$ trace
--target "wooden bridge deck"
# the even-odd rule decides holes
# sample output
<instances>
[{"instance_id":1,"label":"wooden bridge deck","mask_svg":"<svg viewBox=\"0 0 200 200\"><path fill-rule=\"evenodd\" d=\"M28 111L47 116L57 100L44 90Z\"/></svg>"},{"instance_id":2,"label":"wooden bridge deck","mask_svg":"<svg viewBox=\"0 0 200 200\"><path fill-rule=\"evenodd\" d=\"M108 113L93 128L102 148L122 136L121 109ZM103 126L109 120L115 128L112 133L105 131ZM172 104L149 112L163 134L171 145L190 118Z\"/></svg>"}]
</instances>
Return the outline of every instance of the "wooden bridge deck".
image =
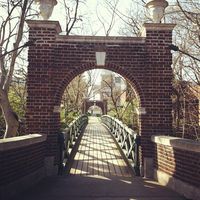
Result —
<instances>
[{"instance_id":1,"label":"wooden bridge deck","mask_svg":"<svg viewBox=\"0 0 200 200\"><path fill-rule=\"evenodd\" d=\"M132 173L123 158L119 150L112 137L106 128L100 123L99 124L98 118L91 118L82 138L77 153L76 153L72 167L70 171L70 175L96 175L108 177L112 176L116 176L131 177Z\"/></svg>"}]
</instances>

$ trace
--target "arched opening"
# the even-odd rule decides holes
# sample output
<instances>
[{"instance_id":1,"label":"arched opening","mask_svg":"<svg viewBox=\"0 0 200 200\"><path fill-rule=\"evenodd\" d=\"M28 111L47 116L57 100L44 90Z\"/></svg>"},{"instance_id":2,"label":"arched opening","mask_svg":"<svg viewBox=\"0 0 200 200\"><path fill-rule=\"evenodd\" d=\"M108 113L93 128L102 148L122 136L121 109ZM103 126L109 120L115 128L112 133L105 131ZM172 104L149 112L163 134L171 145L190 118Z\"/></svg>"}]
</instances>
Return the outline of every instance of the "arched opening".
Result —
<instances>
[{"instance_id":1,"label":"arched opening","mask_svg":"<svg viewBox=\"0 0 200 200\"><path fill-rule=\"evenodd\" d=\"M96 109L96 112L97 110L96 114L103 115L107 114L107 101L106 99L100 100L100 96L101 95L97 94L94 96L98 95L98 97L93 99L93 100L88 99L90 98L86 98L83 100L82 107L82 114L89 114L89 115L94 113ZM100 90L100 88L97 89Z\"/></svg>"},{"instance_id":2,"label":"arched opening","mask_svg":"<svg viewBox=\"0 0 200 200\"><path fill-rule=\"evenodd\" d=\"M89 153L89 158L99 161L100 157L98 157L100 150L106 146L113 152L116 147L112 146L111 138L107 140L111 135L106 133L99 117L103 114L107 114L121 121L124 125L118 127L119 132L123 134L119 137L129 138L136 134L141 134L140 119L139 107L140 105L140 99L137 92L131 84L129 80L110 70L100 69L95 68L78 75L69 83L63 93L63 96L61 102L61 115L60 113L62 127L67 127L67 131L71 126L71 122L81 114L85 114L89 116L89 121L88 128L81 138L80 145L80 149L84 148L84 146L89 146L96 142L99 146L91 148L97 153L93 156ZM70 171L70 174L87 173L103 173L104 165L109 167L103 163L99 169L97 164L92 164L84 160L80 161L79 157L83 156L84 159L87 154L86 151L82 151L82 154L78 151L74 159L73 165ZM113 163L117 162L117 164L111 165L116 167L120 172L125 166L123 162L124 167L120 169L120 162L115 154L114 158L111 159ZM88 165L88 168L94 172L89 172L86 170L82 171L81 165ZM132 143L125 142L130 147L126 147L131 150L133 141L131 138L130 140ZM122 133L123 130L127 130L125 124L129 127L129 131ZM83 144L81 140L89 142ZM100 107L100 112L96 109ZM110 154L107 152L106 157ZM127 137L123 136L127 133ZM71 148L68 152L72 152ZM106 138L104 140L102 135ZM92 80L91 77L95 77ZM107 170L106 174L108 174Z\"/></svg>"},{"instance_id":3,"label":"arched opening","mask_svg":"<svg viewBox=\"0 0 200 200\"><path fill-rule=\"evenodd\" d=\"M106 70L105 68L98 68L93 67L93 69L87 70L80 74L81 73L74 74L75 78L71 79L71 82L66 82L67 86L63 93L61 100L61 125L64 122L69 124L71 121L81 114L85 114L99 116L103 114L107 114L118 119L139 134L141 134L141 125L140 110L141 104L140 99L141 99L133 81L130 81L125 75L124 77L120 74L110 70ZM65 80L63 80L62 85L64 85Z\"/></svg>"}]
</instances>

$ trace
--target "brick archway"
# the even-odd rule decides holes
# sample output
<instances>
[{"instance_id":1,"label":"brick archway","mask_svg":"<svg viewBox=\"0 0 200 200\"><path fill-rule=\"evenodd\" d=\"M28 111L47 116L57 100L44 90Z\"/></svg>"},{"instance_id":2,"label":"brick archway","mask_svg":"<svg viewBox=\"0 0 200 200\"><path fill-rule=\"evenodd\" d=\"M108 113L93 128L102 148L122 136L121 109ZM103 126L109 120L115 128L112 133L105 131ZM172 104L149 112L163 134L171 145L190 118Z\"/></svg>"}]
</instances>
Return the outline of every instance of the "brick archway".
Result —
<instances>
[{"instance_id":1,"label":"brick archway","mask_svg":"<svg viewBox=\"0 0 200 200\"><path fill-rule=\"evenodd\" d=\"M172 32L174 25L168 24L144 24L143 37L112 37L68 36L58 35L61 31L59 23L55 21L27 21L29 28L29 40L36 40L35 46L30 47L28 55L29 64L28 68L27 87L28 92L26 120L28 133L48 134L47 156L55 157L57 150L57 134L60 124L60 116L59 109L61 100L64 90L68 84L74 77L83 72L91 69L100 68L108 69L117 73L129 80L131 84L135 89L140 99L141 113L141 151L145 167L153 159L153 146L151 139L151 135L163 135L170 134L172 130L172 118L171 114L172 104L171 100L172 80L172 71L171 67L172 61L172 57L168 47L172 42ZM106 51L106 61L104 66L96 66L95 52Z\"/></svg>"},{"instance_id":2,"label":"brick archway","mask_svg":"<svg viewBox=\"0 0 200 200\"><path fill-rule=\"evenodd\" d=\"M107 100L90 100L86 99L83 101L82 108L82 113L85 114L88 112L89 108L95 105L99 107L101 110L103 115L106 115L107 113Z\"/></svg>"}]
</instances>

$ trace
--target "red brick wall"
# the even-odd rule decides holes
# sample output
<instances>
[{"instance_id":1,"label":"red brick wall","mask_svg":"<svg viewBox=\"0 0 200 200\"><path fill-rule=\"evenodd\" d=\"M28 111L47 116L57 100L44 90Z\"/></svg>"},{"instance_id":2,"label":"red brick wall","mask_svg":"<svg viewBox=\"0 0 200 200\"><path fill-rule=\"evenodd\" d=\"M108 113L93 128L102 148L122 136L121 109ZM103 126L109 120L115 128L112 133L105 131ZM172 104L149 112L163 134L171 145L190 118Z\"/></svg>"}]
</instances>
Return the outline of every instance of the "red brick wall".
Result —
<instances>
[{"instance_id":1,"label":"red brick wall","mask_svg":"<svg viewBox=\"0 0 200 200\"><path fill-rule=\"evenodd\" d=\"M172 26L156 24L146 24L146 38L128 38L88 37L58 36L59 28L57 22L45 21L28 21L30 29L29 34L29 40L36 39L36 45L29 48L29 60L27 84L28 91L26 119L29 133L43 133L48 134L48 142L47 149L48 155L55 155L57 150L57 135L60 125L60 118L59 113L53 113L54 106L60 106L61 99L65 88L72 79L79 74L90 69L103 68L116 72L128 79L140 98L140 106L146 108L147 114L141 116L142 155L146 157L152 157L153 149L153 145L150 140L151 135L164 134L169 134L172 130L171 105L171 84L172 74L171 63L172 63L170 51L168 47L172 39ZM96 66L95 52L101 50L106 51L106 62L105 66Z\"/></svg>"},{"instance_id":2,"label":"red brick wall","mask_svg":"<svg viewBox=\"0 0 200 200\"><path fill-rule=\"evenodd\" d=\"M0 186L4 186L4 187L8 184L17 180L38 170L43 167L44 167L45 144L45 142L41 142L39 143L27 146L24 146L16 149L12 149L4 151L0 151Z\"/></svg>"},{"instance_id":3,"label":"red brick wall","mask_svg":"<svg viewBox=\"0 0 200 200\"><path fill-rule=\"evenodd\" d=\"M157 144L156 146L155 144L154 155L155 155L154 160L154 168L158 170L162 171L178 179L195 186L199 187L200 183L200 153L196 152L189 151L189 148L187 151L159 144Z\"/></svg>"}]
</instances>

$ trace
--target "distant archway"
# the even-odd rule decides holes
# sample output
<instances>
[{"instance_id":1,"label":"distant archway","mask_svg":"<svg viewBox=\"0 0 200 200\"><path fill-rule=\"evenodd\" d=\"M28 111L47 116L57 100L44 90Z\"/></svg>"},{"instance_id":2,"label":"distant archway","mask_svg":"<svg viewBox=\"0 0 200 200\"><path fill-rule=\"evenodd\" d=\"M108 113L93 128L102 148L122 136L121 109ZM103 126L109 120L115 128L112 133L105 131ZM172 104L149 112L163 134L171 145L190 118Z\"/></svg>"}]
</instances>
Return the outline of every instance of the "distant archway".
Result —
<instances>
[{"instance_id":1,"label":"distant archway","mask_svg":"<svg viewBox=\"0 0 200 200\"><path fill-rule=\"evenodd\" d=\"M108 114L107 113L107 100L94 100L84 99L82 106L82 113L85 114L86 114L91 106L95 105L101 108L103 116L104 115Z\"/></svg>"}]
</instances>

